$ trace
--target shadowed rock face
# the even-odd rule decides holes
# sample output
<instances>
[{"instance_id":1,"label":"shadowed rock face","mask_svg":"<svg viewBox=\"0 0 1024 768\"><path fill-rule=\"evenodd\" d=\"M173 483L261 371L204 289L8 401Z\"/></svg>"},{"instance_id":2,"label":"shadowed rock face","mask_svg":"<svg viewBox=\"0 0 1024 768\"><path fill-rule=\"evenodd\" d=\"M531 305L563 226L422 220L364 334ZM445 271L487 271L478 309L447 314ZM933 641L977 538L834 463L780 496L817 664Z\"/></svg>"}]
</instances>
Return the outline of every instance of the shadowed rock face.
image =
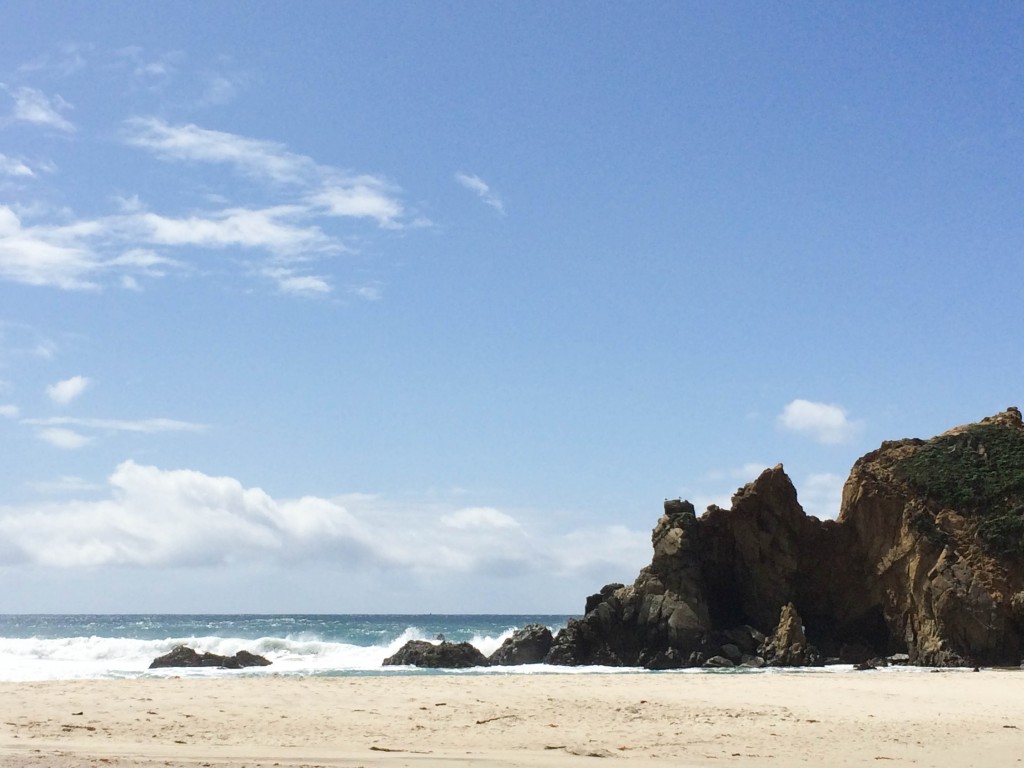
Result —
<instances>
[{"instance_id":1,"label":"shadowed rock face","mask_svg":"<svg viewBox=\"0 0 1024 768\"><path fill-rule=\"evenodd\" d=\"M792 659L834 657L854 651L881 656L906 652L913 663L929 665L974 664L1018 664L1024 651L1024 429L1016 408L928 440L889 441L856 462L845 485L838 521L822 521L804 514L792 483L779 464L736 492L729 511L712 505L699 519L689 501L669 501L652 534L653 558L631 586L610 585L587 600L586 614L559 633L547 658L550 663L632 665L665 668L696 665L758 647L756 637L773 634L786 605L799 613L810 652Z\"/></svg>"}]
</instances>

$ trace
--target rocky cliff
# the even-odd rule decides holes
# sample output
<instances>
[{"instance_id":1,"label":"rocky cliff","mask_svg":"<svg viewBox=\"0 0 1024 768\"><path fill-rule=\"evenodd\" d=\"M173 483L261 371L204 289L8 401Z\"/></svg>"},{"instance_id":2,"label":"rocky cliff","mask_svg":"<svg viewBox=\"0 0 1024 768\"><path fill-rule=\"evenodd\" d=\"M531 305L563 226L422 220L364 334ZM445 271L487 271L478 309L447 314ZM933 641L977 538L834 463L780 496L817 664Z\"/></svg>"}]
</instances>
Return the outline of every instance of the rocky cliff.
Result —
<instances>
[{"instance_id":1,"label":"rocky cliff","mask_svg":"<svg viewBox=\"0 0 1024 768\"><path fill-rule=\"evenodd\" d=\"M706 664L815 663L828 657L854 662L873 656L908 654L910 662L927 665L1019 664L1024 654L1024 425L1017 408L926 440L911 439L888 442L856 462L845 485L839 519L825 522L804 514L793 485L780 464L737 491L728 510L713 505L699 517L689 501L669 501L653 532L653 559L632 585L612 584L587 600L584 618L572 620L557 638L546 660L560 664L607 664L668 668ZM784 649L771 637L778 628L789 638Z\"/></svg>"}]
</instances>

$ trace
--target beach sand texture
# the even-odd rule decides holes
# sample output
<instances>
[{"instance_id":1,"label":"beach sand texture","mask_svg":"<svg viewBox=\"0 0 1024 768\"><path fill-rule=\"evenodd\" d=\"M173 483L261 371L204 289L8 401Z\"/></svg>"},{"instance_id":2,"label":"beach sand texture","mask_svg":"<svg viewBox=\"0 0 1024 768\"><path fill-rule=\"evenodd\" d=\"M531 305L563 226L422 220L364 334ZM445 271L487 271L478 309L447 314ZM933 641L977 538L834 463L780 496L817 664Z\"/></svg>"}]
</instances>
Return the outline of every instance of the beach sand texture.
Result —
<instances>
[{"instance_id":1,"label":"beach sand texture","mask_svg":"<svg viewBox=\"0 0 1024 768\"><path fill-rule=\"evenodd\" d=\"M254 677L203 679L146 679L0 683L0 766L150 766L232 768L319 766L585 766L601 761L659 766L1011 766L1024 765L1024 673L1013 671L964 672L883 671L859 673L806 672L771 674L585 674L382 676L320 678Z\"/></svg>"}]
</instances>

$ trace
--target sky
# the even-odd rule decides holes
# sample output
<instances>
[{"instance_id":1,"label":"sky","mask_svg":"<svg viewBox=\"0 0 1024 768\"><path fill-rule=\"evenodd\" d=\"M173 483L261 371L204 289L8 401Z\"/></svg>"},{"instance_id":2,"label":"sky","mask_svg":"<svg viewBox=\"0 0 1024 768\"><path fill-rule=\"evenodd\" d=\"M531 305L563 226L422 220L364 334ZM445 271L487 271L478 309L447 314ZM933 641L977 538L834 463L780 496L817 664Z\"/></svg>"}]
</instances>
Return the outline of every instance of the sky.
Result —
<instances>
[{"instance_id":1,"label":"sky","mask_svg":"<svg viewBox=\"0 0 1024 768\"><path fill-rule=\"evenodd\" d=\"M929 436L1021 403L1024 224L1024 5L1011 2L300 2L11 2L0 25L0 612L581 613L585 598L607 582L631 582L650 558L650 532L667 497L721 505L765 468L782 462L808 514L834 518L852 462L887 439Z\"/></svg>"}]
</instances>

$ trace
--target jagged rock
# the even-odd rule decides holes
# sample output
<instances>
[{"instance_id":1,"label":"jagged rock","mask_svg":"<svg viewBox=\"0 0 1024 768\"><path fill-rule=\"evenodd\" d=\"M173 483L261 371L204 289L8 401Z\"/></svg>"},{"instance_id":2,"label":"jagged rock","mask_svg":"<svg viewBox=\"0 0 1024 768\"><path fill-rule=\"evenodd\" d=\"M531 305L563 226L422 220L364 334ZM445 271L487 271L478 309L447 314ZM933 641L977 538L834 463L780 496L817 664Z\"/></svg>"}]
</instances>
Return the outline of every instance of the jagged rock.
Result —
<instances>
[{"instance_id":1,"label":"jagged rock","mask_svg":"<svg viewBox=\"0 0 1024 768\"><path fill-rule=\"evenodd\" d=\"M464 668L489 666L488 659L474 646L468 642L454 643L443 641L437 644L421 640L410 640L394 654L383 661L383 666L407 665L425 668Z\"/></svg>"},{"instance_id":2,"label":"jagged rock","mask_svg":"<svg viewBox=\"0 0 1024 768\"><path fill-rule=\"evenodd\" d=\"M587 600L585 616L574 620L557 636L548 657L550 663L696 666L731 644L747 655L765 642L762 634L772 632L784 606L792 603L806 625L805 652L820 648L823 656L853 663L904 652L914 665L1016 665L1024 655L1024 426L1019 409L1012 409L932 438L889 441L857 461L845 485L839 519L822 521L806 515L798 502L796 490L780 464L737 491L729 510L712 505L699 519L689 501L668 500L652 534L653 557L631 586L609 585ZM776 654L774 660L787 658L788 651Z\"/></svg>"},{"instance_id":3,"label":"jagged rock","mask_svg":"<svg viewBox=\"0 0 1024 768\"><path fill-rule=\"evenodd\" d=\"M530 624L515 631L489 658L489 664L494 665L505 666L509 665L532 664L543 662L550 650L553 643L553 636L549 628L540 624Z\"/></svg>"},{"instance_id":4,"label":"jagged rock","mask_svg":"<svg viewBox=\"0 0 1024 768\"><path fill-rule=\"evenodd\" d=\"M232 669L238 669L256 666L266 666L273 663L263 657L243 650L232 656L225 656L207 652L201 654L188 646L180 645L168 653L153 660L150 665L149 669L181 667L218 667Z\"/></svg>"},{"instance_id":5,"label":"jagged rock","mask_svg":"<svg viewBox=\"0 0 1024 768\"><path fill-rule=\"evenodd\" d=\"M811 666L820 664L820 656L815 648L808 644L801 619L792 603L787 603L782 609L777 627L770 637L765 640L760 653L768 666Z\"/></svg>"}]
</instances>

